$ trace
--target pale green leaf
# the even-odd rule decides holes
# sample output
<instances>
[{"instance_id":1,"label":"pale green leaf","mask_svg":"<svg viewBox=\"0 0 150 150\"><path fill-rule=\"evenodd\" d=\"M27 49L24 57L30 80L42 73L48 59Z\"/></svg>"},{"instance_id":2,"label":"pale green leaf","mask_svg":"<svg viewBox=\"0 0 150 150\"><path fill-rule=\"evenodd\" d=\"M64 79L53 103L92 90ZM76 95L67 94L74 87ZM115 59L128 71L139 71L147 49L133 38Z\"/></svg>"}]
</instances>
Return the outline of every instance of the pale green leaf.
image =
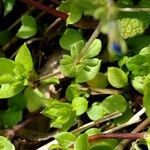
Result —
<instances>
[{"instance_id":1,"label":"pale green leaf","mask_svg":"<svg viewBox=\"0 0 150 150\"><path fill-rule=\"evenodd\" d=\"M71 133L67 132L62 132L56 136L56 139L63 148L68 148L70 144L76 140L76 136Z\"/></svg>"},{"instance_id":2,"label":"pale green leaf","mask_svg":"<svg viewBox=\"0 0 150 150\"><path fill-rule=\"evenodd\" d=\"M2 136L0 136L0 149L3 150L15 150L15 148L13 144L6 138Z\"/></svg>"},{"instance_id":3,"label":"pale green leaf","mask_svg":"<svg viewBox=\"0 0 150 150\"><path fill-rule=\"evenodd\" d=\"M127 103L125 99L122 95L113 95L106 97L101 104L101 105L106 112L109 113L115 112L118 111L122 113L126 111L127 107Z\"/></svg>"},{"instance_id":4,"label":"pale green leaf","mask_svg":"<svg viewBox=\"0 0 150 150\"><path fill-rule=\"evenodd\" d=\"M27 15L24 15L24 17L23 15L21 19L22 25L18 31L17 33L17 37L24 39L30 38L31 37L35 35L37 31L37 26L36 19L31 16Z\"/></svg>"},{"instance_id":5,"label":"pale green leaf","mask_svg":"<svg viewBox=\"0 0 150 150\"><path fill-rule=\"evenodd\" d=\"M126 86L127 86L128 83L128 79L127 74L120 69L115 67L109 67L108 70L108 80L110 84L114 87L118 88L122 88Z\"/></svg>"},{"instance_id":6,"label":"pale green leaf","mask_svg":"<svg viewBox=\"0 0 150 150\"><path fill-rule=\"evenodd\" d=\"M26 72L29 72L33 70L33 63L31 55L29 49L28 49L26 44L24 43L19 49L19 50L15 58L15 62L22 64L24 67Z\"/></svg>"},{"instance_id":7,"label":"pale green leaf","mask_svg":"<svg viewBox=\"0 0 150 150\"><path fill-rule=\"evenodd\" d=\"M67 28L60 39L59 43L62 48L70 51L71 49L72 44L76 43L77 41L82 40L82 37L81 33L77 30L69 28Z\"/></svg>"},{"instance_id":8,"label":"pale green leaf","mask_svg":"<svg viewBox=\"0 0 150 150\"><path fill-rule=\"evenodd\" d=\"M14 82L16 83L6 84L1 84L0 91L0 99L5 98L9 98L14 96L21 92L24 88L25 87L22 81L22 83L20 82Z\"/></svg>"},{"instance_id":9,"label":"pale green leaf","mask_svg":"<svg viewBox=\"0 0 150 150\"><path fill-rule=\"evenodd\" d=\"M143 104L146 109L146 113L149 118L150 116L150 81L148 84L147 82L144 86L144 93Z\"/></svg>"},{"instance_id":10,"label":"pale green leaf","mask_svg":"<svg viewBox=\"0 0 150 150\"><path fill-rule=\"evenodd\" d=\"M91 136L96 134L100 134L101 133L101 129L99 128L92 128L88 129L85 133L87 133L88 136Z\"/></svg>"},{"instance_id":11,"label":"pale green leaf","mask_svg":"<svg viewBox=\"0 0 150 150\"><path fill-rule=\"evenodd\" d=\"M97 120L105 116L107 113L104 108L99 104L101 103L93 103L92 106L87 112L88 117L92 120Z\"/></svg>"},{"instance_id":12,"label":"pale green leaf","mask_svg":"<svg viewBox=\"0 0 150 150\"><path fill-rule=\"evenodd\" d=\"M99 39L95 39L92 44L88 47L87 52L84 56L84 58L92 58L96 56L100 53L102 45L101 46L101 41Z\"/></svg>"},{"instance_id":13,"label":"pale green leaf","mask_svg":"<svg viewBox=\"0 0 150 150\"><path fill-rule=\"evenodd\" d=\"M34 112L38 110L38 109L42 107L45 100L45 98L43 94L36 88L37 89L31 89L33 88L30 87L26 88L26 89L24 93L24 96L27 102L27 107L26 105L27 109L31 112Z\"/></svg>"},{"instance_id":14,"label":"pale green leaf","mask_svg":"<svg viewBox=\"0 0 150 150\"><path fill-rule=\"evenodd\" d=\"M101 62L101 61L97 59L97 64L94 66L93 67L89 66L85 66L83 65L77 66L76 71L75 78L76 76L76 82L82 83L80 82L85 82L94 78L97 74L100 68ZM95 57L94 59L96 59Z\"/></svg>"},{"instance_id":15,"label":"pale green leaf","mask_svg":"<svg viewBox=\"0 0 150 150\"><path fill-rule=\"evenodd\" d=\"M85 98L81 97L77 97L73 99L72 104L73 110L77 111L76 112L77 117L78 116L86 112L86 111L88 107L88 102Z\"/></svg>"},{"instance_id":16,"label":"pale green leaf","mask_svg":"<svg viewBox=\"0 0 150 150\"><path fill-rule=\"evenodd\" d=\"M86 133L84 133L80 135L76 140L74 146L74 150L88 150L88 137Z\"/></svg>"}]
</instances>

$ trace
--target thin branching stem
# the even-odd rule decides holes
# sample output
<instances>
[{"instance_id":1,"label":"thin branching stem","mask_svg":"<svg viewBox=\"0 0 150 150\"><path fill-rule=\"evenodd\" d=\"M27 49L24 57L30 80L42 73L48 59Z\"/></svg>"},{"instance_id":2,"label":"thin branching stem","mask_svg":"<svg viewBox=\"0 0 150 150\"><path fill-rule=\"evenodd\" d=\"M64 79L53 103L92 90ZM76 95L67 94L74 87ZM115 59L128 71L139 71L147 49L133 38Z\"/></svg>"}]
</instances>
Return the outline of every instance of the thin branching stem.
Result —
<instances>
[{"instance_id":1,"label":"thin branching stem","mask_svg":"<svg viewBox=\"0 0 150 150\"><path fill-rule=\"evenodd\" d=\"M98 36L101 30L100 28L101 24L100 21L93 33L88 41L82 49L79 54L77 58L76 60L75 58L74 64L78 64L86 53L88 53L88 49L89 47Z\"/></svg>"}]
</instances>

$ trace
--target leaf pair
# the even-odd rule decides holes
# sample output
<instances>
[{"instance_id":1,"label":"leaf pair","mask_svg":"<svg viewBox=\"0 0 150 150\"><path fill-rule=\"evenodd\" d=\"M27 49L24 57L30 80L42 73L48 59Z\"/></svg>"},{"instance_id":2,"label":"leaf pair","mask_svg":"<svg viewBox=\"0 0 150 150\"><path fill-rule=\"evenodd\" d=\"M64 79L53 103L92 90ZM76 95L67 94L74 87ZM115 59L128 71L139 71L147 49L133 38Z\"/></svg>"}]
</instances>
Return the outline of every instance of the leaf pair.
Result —
<instances>
[{"instance_id":1,"label":"leaf pair","mask_svg":"<svg viewBox=\"0 0 150 150\"><path fill-rule=\"evenodd\" d=\"M15 58L15 61L10 60L5 58L0 58L0 86L1 84L0 91L0 98L8 98L13 96L17 94L22 91L27 84L28 84L28 80L30 75L30 73L33 69L33 64L31 55L26 45L27 44L23 44L20 48Z\"/></svg>"},{"instance_id":2,"label":"leaf pair","mask_svg":"<svg viewBox=\"0 0 150 150\"><path fill-rule=\"evenodd\" d=\"M101 49L101 41L97 39L94 40L94 41L89 47L86 54L83 54L82 58L80 58L80 61L79 60L79 55L82 55L82 51L81 51L84 46L84 41L79 41L72 45L71 50L71 55L64 55L62 60L60 62L60 68L62 73L66 76L71 77L75 77L77 83L78 82L85 82L89 80L93 79L98 72L100 68L100 63L101 61L97 58L92 58L94 57L99 54L99 53ZM78 63L75 62L78 61L79 61Z\"/></svg>"}]
</instances>

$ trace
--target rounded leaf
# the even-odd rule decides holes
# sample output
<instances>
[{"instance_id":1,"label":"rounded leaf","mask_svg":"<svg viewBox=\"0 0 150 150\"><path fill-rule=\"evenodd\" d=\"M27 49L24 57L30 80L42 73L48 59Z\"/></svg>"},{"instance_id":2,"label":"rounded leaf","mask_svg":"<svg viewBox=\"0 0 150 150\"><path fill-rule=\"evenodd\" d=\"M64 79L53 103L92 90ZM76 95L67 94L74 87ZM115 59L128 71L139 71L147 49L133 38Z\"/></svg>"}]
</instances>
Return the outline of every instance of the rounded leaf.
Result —
<instances>
[{"instance_id":1,"label":"rounded leaf","mask_svg":"<svg viewBox=\"0 0 150 150\"><path fill-rule=\"evenodd\" d=\"M85 113L88 107L88 102L85 98L81 97L77 97L73 99L72 104L73 110L77 111L76 112L77 117L78 116L84 113L84 111Z\"/></svg>"},{"instance_id":2,"label":"rounded leaf","mask_svg":"<svg viewBox=\"0 0 150 150\"><path fill-rule=\"evenodd\" d=\"M108 70L108 80L111 85L116 88L122 88L126 86L127 86L128 79L127 74L120 69L115 67L109 67Z\"/></svg>"}]
</instances>

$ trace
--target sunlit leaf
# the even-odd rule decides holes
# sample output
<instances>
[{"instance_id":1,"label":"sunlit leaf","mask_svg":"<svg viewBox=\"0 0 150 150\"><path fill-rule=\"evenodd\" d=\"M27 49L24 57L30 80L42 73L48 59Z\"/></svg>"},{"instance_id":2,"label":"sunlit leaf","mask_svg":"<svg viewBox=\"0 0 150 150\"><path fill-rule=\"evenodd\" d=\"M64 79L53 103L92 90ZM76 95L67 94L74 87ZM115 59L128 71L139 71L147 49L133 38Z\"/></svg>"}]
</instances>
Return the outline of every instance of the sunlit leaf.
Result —
<instances>
[{"instance_id":1,"label":"sunlit leaf","mask_svg":"<svg viewBox=\"0 0 150 150\"><path fill-rule=\"evenodd\" d=\"M27 15L24 15L24 17L23 15L21 19L22 25L18 31L17 36L18 37L24 39L30 38L31 37L35 35L37 31L37 26L36 19L31 16Z\"/></svg>"}]
</instances>

